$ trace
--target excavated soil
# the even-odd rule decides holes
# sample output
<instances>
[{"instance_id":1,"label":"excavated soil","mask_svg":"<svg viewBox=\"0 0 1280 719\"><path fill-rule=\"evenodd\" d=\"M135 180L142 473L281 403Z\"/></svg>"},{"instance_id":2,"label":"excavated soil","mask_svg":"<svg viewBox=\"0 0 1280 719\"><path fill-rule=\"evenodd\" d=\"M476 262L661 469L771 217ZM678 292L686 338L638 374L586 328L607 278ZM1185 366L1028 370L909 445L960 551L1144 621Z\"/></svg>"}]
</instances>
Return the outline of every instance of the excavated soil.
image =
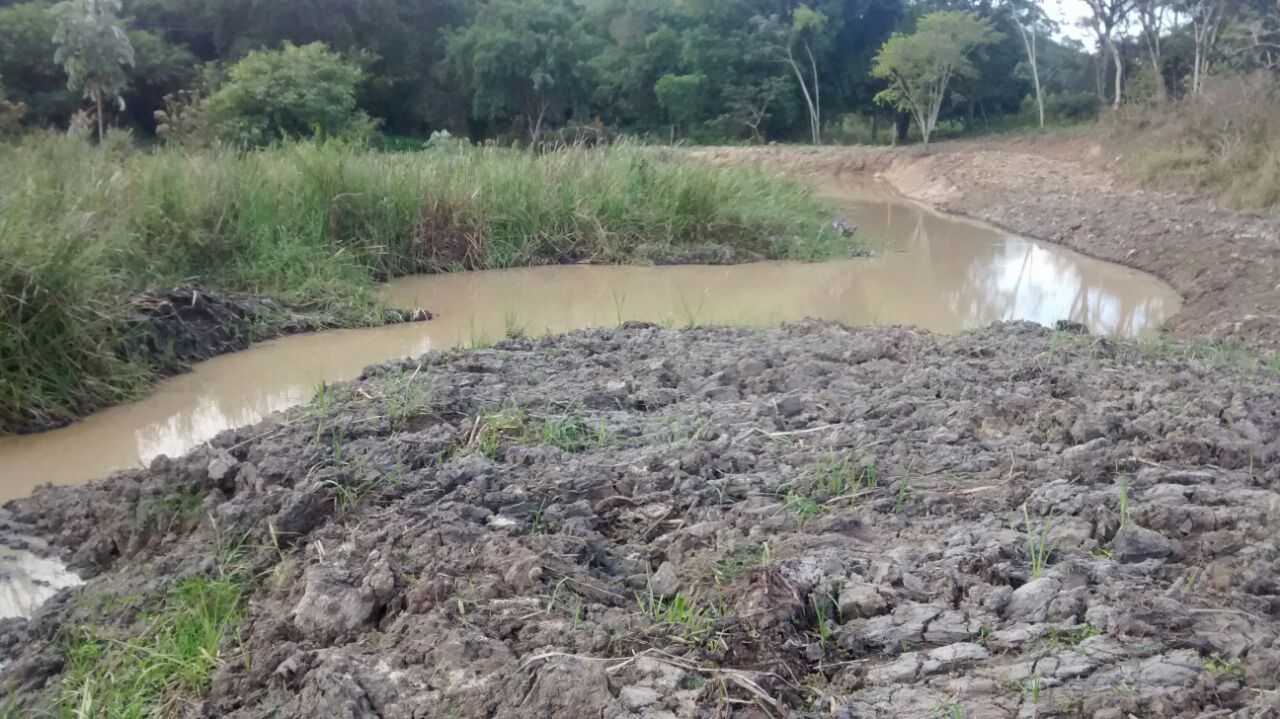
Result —
<instances>
[{"instance_id":1,"label":"excavated soil","mask_svg":"<svg viewBox=\"0 0 1280 719\"><path fill-rule=\"evenodd\" d=\"M810 147L717 148L694 151L708 160L760 163L826 187L833 176L877 174L907 196L947 212L976 218L1029 237L1062 244L1083 253L1152 273L1170 283L1186 300L1182 310L1167 326L1182 337L1234 338L1256 346L1280 349L1280 217L1250 214L1218 206L1208 199L1193 194L1144 190L1128 177L1124 151L1087 135L1072 134L1024 139L995 139L940 143L930 148Z\"/></svg>"},{"instance_id":2,"label":"excavated soil","mask_svg":"<svg viewBox=\"0 0 1280 719\"><path fill-rule=\"evenodd\" d=\"M250 588L243 622L226 636L208 694L170 707L187 716L251 718L400 717L1250 717L1275 716L1280 668L1280 379L1182 359L1182 355L1014 322L949 338L907 328L861 328L808 322L767 331L715 328L670 331L639 323L442 354L372 368L357 382L328 389L312 405L221 436L201 450L77 488L47 488L10 505L9 529L44 536L92 579L46 604L32 620L0 627L0 692L16 701L17 716L35 716L60 685L67 632L84 623L125 636L141 631L165 590L184 577L213 572L228 543ZM156 514L175 497L198 497L199 511Z\"/></svg>"}]
</instances>

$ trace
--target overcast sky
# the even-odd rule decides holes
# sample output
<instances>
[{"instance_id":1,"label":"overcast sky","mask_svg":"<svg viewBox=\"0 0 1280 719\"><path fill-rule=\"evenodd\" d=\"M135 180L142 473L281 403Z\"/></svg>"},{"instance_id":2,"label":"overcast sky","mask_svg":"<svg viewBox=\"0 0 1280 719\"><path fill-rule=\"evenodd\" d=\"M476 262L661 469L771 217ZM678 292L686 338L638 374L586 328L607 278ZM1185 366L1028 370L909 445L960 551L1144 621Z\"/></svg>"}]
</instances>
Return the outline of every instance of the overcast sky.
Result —
<instances>
[{"instance_id":1,"label":"overcast sky","mask_svg":"<svg viewBox=\"0 0 1280 719\"><path fill-rule=\"evenodd\" d=\"M1086 49L1092 48L1094 42L1091 31L1079 26L1079 20L1088 16L1088 6L1081 0L1045 0L1045 6L1048 13L1060 26L1060 34L1079 40L1085 44Z\"/></svg>"}]
</instances>

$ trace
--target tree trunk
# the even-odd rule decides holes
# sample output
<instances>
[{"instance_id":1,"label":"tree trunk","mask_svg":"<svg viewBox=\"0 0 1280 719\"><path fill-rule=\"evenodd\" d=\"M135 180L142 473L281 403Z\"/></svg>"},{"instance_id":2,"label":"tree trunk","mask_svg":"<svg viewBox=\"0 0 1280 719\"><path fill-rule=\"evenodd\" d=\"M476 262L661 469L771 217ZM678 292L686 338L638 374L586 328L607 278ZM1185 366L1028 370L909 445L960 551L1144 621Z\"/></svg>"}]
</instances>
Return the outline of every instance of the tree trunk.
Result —
<instances>
[{"instance_id":1,"label":"tree trunk","mask_svg":"<svg viewBox=\"0 0 1280 719\"><path fill-rule=\"evenodd\" d=\"M820 85L816 61L807 42L804 45L810 61L813 76L814 90L813 124L814 144L821 145L821 108Z\"/></svg>"},{"instance_id":2,"label":"tree trunk","mask_svg":"<svg viewBox=\"0 0 1280 719\"><path fill-rule=\"evenodd\" d=\"M1097 57L1095 64L1095 77L1096 93L1100 101L1105 103L1107 99L1106 94L1106 80L1107 66L1110 60L1109 45L1104 41L1100 39Z\"/></svg>"},{"instance_id":3,"label":"tree trunk","mask_svg":"<svg viewBox=\"0 0 1280 719\"><path fill-rule=\"evenodd\" d=\"M910 122L910 115L906 113L899 113L895 119L895 131L894 136L897 142L905 143L908 137Z\"/></svg>"},{"instance_id":4,"label":"tree trunk","mask_svg":"<svg viewBox=\"0 0 1280 719\"><path fill-rule=\"evenodd\" d=\"M1193 68L1192 85L1191 90L1193 95L1199 95L1201 82L1200 75L1202 63L1201 59L1202 51L1202 47L1199 39L1197 36L1195 46L1195 50L1193 60Z\"/></svg>"},{"instance_id":5,"label":"tree trunk","mask_svg":"<svg viewBox=\"0 0 1280 719\"><path fill-rule=\"evenodd\" d=\"M1143 38L1148 50L1149 57L1155 77L1155 98L1158 103L1163 103L1167 98L1167 92L1164 81L1162 55L1160 40L1163 30L1165 9L1163 5L1164 0L1140 0L1134 5L1139 15Z\"/></svg>"},{"instance_id":6,"label":"tree trunk","mask_svg":"<svg viewBox=\"0 0 1280 719\"><path fill-rule=\"evenodd\" d=\"M1154 78L1156 85L1156 101L1163 104L1167 98L1167 93L1162 67L1161 55L1157 39L1154 45L1149 44L1149 52L1154 74Z\"/></svg>"},{"instance_id":7,"label":"tree trunk","mask_svg":"<svg viewBox=\"0 0 1280 719\"><path fill-rule=\"evenodd\" d=\"M811 134L815 145L820 143L820 134L817 124L817 108L799 65L795 59L791 47L786 48L788 61L794 73L801 88L809 114ZM816 79L816 65L815 67L815 81Z\"/></svg>"},{"instance_id":8,"label":"tree trunk","mask_svg":"<svg viewBox=\"0 0 1280 719\"><path fill-rule=\"evenodd\" d=\"M1033 63L1032 68L1033 79L1037 105L1039 127L1044 130L1045 124L1045 107L1042 87L1039 79L1038 70Z\"/></svg>"},{"instance_id":9,"label":"tree trunk","mask_svg":"<svg viewBox=\"0 0 1280 719\"><path fill-rule=\"evenodd\" d=\"M1110 43L1115 67L1115 83L1113 107L1118 109L1122 103L1123 63L1122 58L1118 44L1113 41Z\"/></svg>"},{"instance_id":10,"label":"tree trunk","mask_svg":"<svg viewBox=\"0 0 1280 719\"><path fill-rule=\"evenodd\" d=\"M1045 115L1043 91L1038 70L1038 53L1036 47L1036 43L1035 36L1031 34L1029 44L1029 58L1032 74L1038 112L1038 122L1041 129L1045 128Z\"/></svg>"},{"instance_id":11,"label":"tree trunk","mask_svg":"<svg viewBox=\"0 0 1280 719\"><path fill-rule=\"evenodd\" d=\"M98 140L100 145L104 142L104 131L103 102L101 90L93 92L96 108L98 136Z\"/></svg>"},{"instance_id":12,"label":"tree trunk","mask_svg":"<svg viewBox=\"0 0 1280 719\"><path fill-rule=\"evenodd\" d=\"M531 111L526 115L529 122L529 129L531 138L531 142L535 150L541 134L544 118L549 105L549 102L542 102L538 108L536 119Z\"/></svg>"},{"instance_id":13,"label":"tree trunk","mask_svg":"<svg viewBox=\"0 0 1280 719\"><path fill-rule=\"evenodd\" d=\"M1193 10L1192 23L1194 46L1192 92L1197 95L1202 92L1210 58L1210 52L1215 42L1223 11L1222 0L1201 0L1201 4Z\"/></svg>"}]
</instances>

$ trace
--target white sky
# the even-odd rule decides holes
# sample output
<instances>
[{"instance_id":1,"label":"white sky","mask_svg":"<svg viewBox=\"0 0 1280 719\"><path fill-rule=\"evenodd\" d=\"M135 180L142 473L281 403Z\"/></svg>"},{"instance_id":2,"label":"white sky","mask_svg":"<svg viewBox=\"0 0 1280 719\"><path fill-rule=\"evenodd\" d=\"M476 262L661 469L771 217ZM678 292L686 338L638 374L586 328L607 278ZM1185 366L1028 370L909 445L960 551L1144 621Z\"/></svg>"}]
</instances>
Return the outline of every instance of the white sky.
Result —
<instances>
[{"instance_id":1,"label":"white sky","mask_svg":"<svg viewBox=\"0 0 1280 719\"><path fill-rule=\"evenodd\" d=\"M1094 41L1092 31L1079 26L1079 20L1088 16L1089 12L1086 4L1081 0L1045 0L1045 9L1053 19L1059 23L1060 27L1059 35L1073 38L1079 40L1085 44L1086 49L1092 48Z\"/></svg>"}]
</instances>

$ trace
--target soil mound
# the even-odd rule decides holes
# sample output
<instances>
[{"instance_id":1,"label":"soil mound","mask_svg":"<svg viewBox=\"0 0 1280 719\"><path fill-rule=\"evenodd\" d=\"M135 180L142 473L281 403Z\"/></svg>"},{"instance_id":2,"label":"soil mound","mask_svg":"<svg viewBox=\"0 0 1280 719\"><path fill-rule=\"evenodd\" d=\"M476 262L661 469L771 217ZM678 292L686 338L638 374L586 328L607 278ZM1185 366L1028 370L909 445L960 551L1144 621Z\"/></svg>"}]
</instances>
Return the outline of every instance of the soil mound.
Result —
<instances>
[{"instance_id":1,"label":"soil mound","mask_svg":"<svg viewBox=\"0 0 1280 719\"><path fill-rule=\"evenodd\" d=\"M16 523L57 543L93 579L51 601L29 622L2 626L0 688L26 717L56 696L66 667L66 636L86 623L124 637L143 631L159 597L184 578L233 569L247 586L241 621L225 636L209 690L187 707L190 717L774 717L1263 716L1280 674L1280 490L1280 378L1181 359L1180 355L1017 322L948 338L906 328L860 328L808 321L770 331L716 328L670 331L639 323L542 339L512 338L490 349L448 352L372 368L358 382L327 388L309 406L221 436L205 449L78 488L47 488L10 506Z\"/></svg>"}]
</instances>

